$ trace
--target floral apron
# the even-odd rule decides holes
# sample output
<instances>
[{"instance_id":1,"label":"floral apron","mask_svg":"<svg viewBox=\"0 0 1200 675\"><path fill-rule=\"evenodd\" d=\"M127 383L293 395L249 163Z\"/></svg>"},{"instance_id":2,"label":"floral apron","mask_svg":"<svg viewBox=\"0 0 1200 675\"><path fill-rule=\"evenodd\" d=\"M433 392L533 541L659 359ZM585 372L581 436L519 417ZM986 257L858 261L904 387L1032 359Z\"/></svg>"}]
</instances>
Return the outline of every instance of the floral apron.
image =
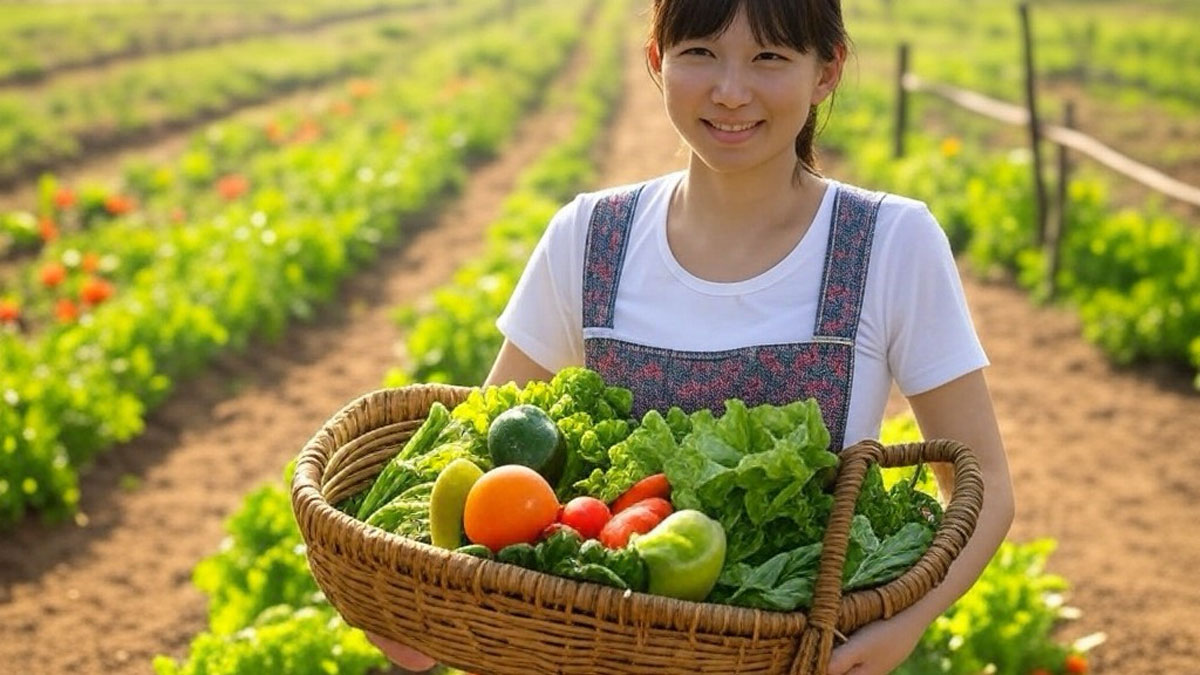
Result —
<instances>
[{"instance_id":1,"label":"floral apron","mask_svg":"<svg viewBox=\"0 0 1200 675\"><path fill-rule=\"evenodd\" d=\"M842 450L849 404L857 332L876 217L883 195L837 184L832 218L814 335L811 341L753 346L713 352L679 351L622 341L611 337L615 303L631 224L642 186L603 198L594 209L588 230L583 275L583 318L585 365L601 374L611 384L632 390L635 416L639 418L649 409L665 410L674 404L689 412L706 407L722 414L726 398L739 398L749 406L767 403L778 405L815 397L831 436L831 450Z\"/></svg>"}]
</instances>

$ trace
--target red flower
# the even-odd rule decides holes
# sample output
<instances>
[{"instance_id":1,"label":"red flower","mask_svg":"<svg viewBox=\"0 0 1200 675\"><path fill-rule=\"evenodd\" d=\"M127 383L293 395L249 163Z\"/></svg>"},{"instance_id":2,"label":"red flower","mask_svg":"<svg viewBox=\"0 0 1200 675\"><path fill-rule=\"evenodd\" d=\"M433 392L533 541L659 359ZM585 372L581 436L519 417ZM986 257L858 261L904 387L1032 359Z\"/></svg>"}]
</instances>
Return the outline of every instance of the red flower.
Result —
<instances>
[{"instance_id":1,"label":"red flower","mask_svg":"<svg viewBox=\"0 0 1200 675\"><path fill-rule=\"evenodd\" d=\"M68 188L61 187L56 190L53 199L55 205L60 209L67 209L74 205L76 201L76 196L74 192Z\"/></svg>"},{"instance_id":2,"label":"red flower","mask_svg":"<svg viewBox=\"0 0 1200 675\"><path fill-rule=\"evenodd\" d=\"M118 194L113 194L106 197L104 203L104 207L109 214L116 216L123 215L132 211L135 207L134 200L130 197Z\"/></svg>"},{"instance_id":3,"label":"red flower","mask_svg":"<svg viewBox=\"0 0 1200 675\"><path fill-rule=\"evenodd\" d=\"M315 121L308 119L301 124L294 137L294 140L300 143L318 140L321 136L321 128Z\"/></svg>"},{"instance_id":4,"label":"red flower","mask_svg":"<svg viewBox=\"0 0 1200 675\"><path fill-rule=\"evenodd\" d=\"M62 298L57 301L55 309L56 316L60 322L69 323L77 319L79 314L78 308L72 300L66 298Z\"/></svg>"},{"instance_id":5,"label":"red flower","mask_svg":"<svg viewBox=\"0 0 1200 675\"><path fill-rule=\"evenodd\" d=\"M51 262L44 265L40 271L40 278L42 283L48 287L55 287L62 283L66 277L66 270L64 266L57 262Z\"/></svg>"},{"instance_id":6,"label":"red flower","mask_svg":"<svg viewBox=\"0 0 1200 675\"><path fill-rule=\"evenodd\" d=\"M1064 663L1064 667L1066 672L1073 675L1081 675L1088 672L1088 663L1084 656L1080 654L1069 654Z\"/></svg>"},{"instance_id":7,"label":"red flower","mask_svg":"<svg viewBox=\"0 0 1200 675\"><path fill-rule=\"evenodd\" d=\"M281 125L275 120L271 120L266 127L266 135L271 142L278 144L286 140L286 135Z\"/></svg>"},{"instance_id":8,"label":"red flower","mask_svg":"<svg viewBox=\"0 0 1200 675\"><path fill-rule=\"evenodd\" d=\"M0 300L0 323L10 324L15 323L20 319L20 308L16 301L10 300Z\"/></svg>"},{"instance_id":9,"label":"red flower","mask_svg":"<svg viewBox=\"0 0 1200 675\"><path fill-rule=\"evenodd\" d=\"M81 288L80 295L81 299L88 305L97 305L112 296L114 289L112 284L98 277L93 276L86 281Z\"/></svg>"},{"instance_id":10,"label":"red flower","mask_svg":"<svg viewBox=\"0 0 1200 675\"><path fill-rule=\"evenodd\" d=\"M59 231L53 219L48 217L44 217L39 220L39 236L43 242L49 242L55 239L59 236Z\"/></svg>"},{"instance_id":11,"label":"red flower","mask_svg":"<svg viewBox=\"0 0 1200 675\"><path fill-rule=\"evenodd\" d=\"M217 184L217 189L220 194L225 200L230 201L235 200L244 194L249 188L249 182L245 177L239 174L231 174L220 178Z\"/></svg>"},{"instance_id":12,"label":"red flower","mask_svg":"<svg viewBox=\"0 0 1200 675\"><path fill-rule=\"evenodd\" d=\"M85 272L94 273L99 268L100 262L100 256L94 252L88 252L83 257L81 263L81 267Z\"/></svg>"},{"instance_id":13,"label":"red flower","mask_svg":"<svg viewBox=\"0 0 1200 675\"><path fill-rule=\"evenodd\" d=\"M376 91L376 86L372 81L356 79L349 82L348 87L348 91L351 96L358 99L364 98L372 94Z\"/></svg>"}]
</instances>

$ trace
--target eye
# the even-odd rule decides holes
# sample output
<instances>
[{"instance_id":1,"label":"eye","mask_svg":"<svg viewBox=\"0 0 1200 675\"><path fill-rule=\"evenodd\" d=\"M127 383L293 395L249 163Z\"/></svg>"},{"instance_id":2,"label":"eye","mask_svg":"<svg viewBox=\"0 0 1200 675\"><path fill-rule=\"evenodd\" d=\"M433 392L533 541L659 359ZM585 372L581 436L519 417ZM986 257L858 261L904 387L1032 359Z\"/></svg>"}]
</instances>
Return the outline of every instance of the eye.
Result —
<instances>
[{"instance_id":1,"label":"eye","mask_svg":"<svg viewBox=\"0 0 1200 675\"><path fill-rule=\"evenodd\" d=\"M787 57L781 54L773 52L762 52L755 57L759 59L777 61L784 61L788 60Z\"/></svg>"},{"instance_id":2,"label":"eye","mask_svg":"<svg viewBox=\"0 0 1200 675\"><path fill-rule=\"evenodd\" d=\"M713 53L710 50L704 47L691 47L682 51L680 55L698 55L702 56L706 55L710 55Z\"/></svg>"}]
</instances>

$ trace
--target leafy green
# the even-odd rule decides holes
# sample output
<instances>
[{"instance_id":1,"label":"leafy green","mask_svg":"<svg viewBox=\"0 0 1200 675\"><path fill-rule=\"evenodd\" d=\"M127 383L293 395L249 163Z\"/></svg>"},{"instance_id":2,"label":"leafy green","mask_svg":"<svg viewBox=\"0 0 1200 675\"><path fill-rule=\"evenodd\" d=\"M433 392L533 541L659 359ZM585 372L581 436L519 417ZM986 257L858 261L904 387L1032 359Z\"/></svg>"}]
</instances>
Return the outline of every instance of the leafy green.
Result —
<instances>
[{"instance_id":1,"label":"leafy green","mask_svg":"<svg viewBox=\"0 0 1200 675\"><path fill-rule=\"evenodd\" d=\"M607 457L602 457L587 479L575 483L575 488L584 493L610 503L642 478L662 471L664 461L675 452L676 446L674 434L667 422L657 410L650 410L643 417L641 424L623 440L608 447Z\"/></svg>"},{"instance_id":2,"label":"leafy green","mask_svg":"<svg viewBox=\"0 0 1200 675\"><path fill-rule=\"evenodd\" d=\"M662 465L672 488L672 503L679 509L697 509L720 521L728 536L727 564L742 562L762 562L779 553L820 540L831 499L821 488L833 474L838 457L826 449L830 439L814 400L794 402L784 406L759 405L749 410L739 399L729 399L723 416L716 419L708 409L691 414L691 431Z\"/></svg>"},{"instance_id":3,"label":"leafy green","mask_svg":"<svg viewBox=\"0 0 1200 675\"><path fill-rule=\"evenodd\" d=\"M932 542L933 532L923 524L910 522L901 527L896 533L882 540L875 539L873 532L870 538L854 542L863 550L863 555L854 567L846 566L844 581L844 589L849 590L872 587L895 579L912 566L924 553Z\"/></svg>"},{"instance_id":4,"label":"leafy green","mask_svg":"<svg viewBox=\"0 0 1200 675\"><path fill-rule=\"evenodd\" d=\"M389 461L372 485L358 512L358 518L365 520L384 504L388 503L398 494L406 490L406 481L411 481L412 469L404 463L414 458L421 457L434 447L439 435L450 421L449 410L439 402L434 402L421 426L408 440L399 453Z\"/></svg>"},{"instance_id":5,"label":"leafy green","mask_svg":"<svg viewBox=\"0 0 1200 675\"><path fill-rule=\"evenodd\" d=\"M583 541L578 533L569 529L561 529L535 545L524 543L514 544L501 549L496 556L497 561L558 576L607 585L621 589L644 591L648 583L648 575L644 562L633 546L617 550L608 549L595 539Z\"/></svg>"}]
</instances>

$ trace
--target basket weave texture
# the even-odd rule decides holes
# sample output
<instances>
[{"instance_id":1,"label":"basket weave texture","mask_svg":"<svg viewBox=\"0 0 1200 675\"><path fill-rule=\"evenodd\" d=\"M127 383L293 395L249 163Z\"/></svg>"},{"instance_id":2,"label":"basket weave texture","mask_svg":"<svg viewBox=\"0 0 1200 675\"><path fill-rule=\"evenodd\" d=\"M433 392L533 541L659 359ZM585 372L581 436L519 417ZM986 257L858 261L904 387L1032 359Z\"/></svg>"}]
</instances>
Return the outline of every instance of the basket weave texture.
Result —
<instances>
[{"instance_id":1,"label":"basket weave texture","mask_svg":"<svg viewBox=\"0 0 1200 675\"><path fill-rule=\"evenodd\" d=\"M490 674L579 674L790 673L794 675L824 675L836 635L845 635L874 620L889 617L914 603L941 581L974 530L983 497L982 475L973 452L958 442L937 440L885 447L869 440L842 451L835 488L835 504L827 530L811 608L808 612L776 612L672 599L570 580L428 546L369 526L334 509L333 504L364 489L421 423L436 400L451 408L464 400L471 389L446 385L422 384L370 393L350 403L324 425L300 453L292 488L293 509L306 544L309 564L315 579L331 603L349 624L409 645L449 665ZM841 594L841 578L855 502L870 462L887 467L946 461L954 466L955 486L941 525L925 555L902 576L881 587Z\"/></svg>"}]
</instances>

